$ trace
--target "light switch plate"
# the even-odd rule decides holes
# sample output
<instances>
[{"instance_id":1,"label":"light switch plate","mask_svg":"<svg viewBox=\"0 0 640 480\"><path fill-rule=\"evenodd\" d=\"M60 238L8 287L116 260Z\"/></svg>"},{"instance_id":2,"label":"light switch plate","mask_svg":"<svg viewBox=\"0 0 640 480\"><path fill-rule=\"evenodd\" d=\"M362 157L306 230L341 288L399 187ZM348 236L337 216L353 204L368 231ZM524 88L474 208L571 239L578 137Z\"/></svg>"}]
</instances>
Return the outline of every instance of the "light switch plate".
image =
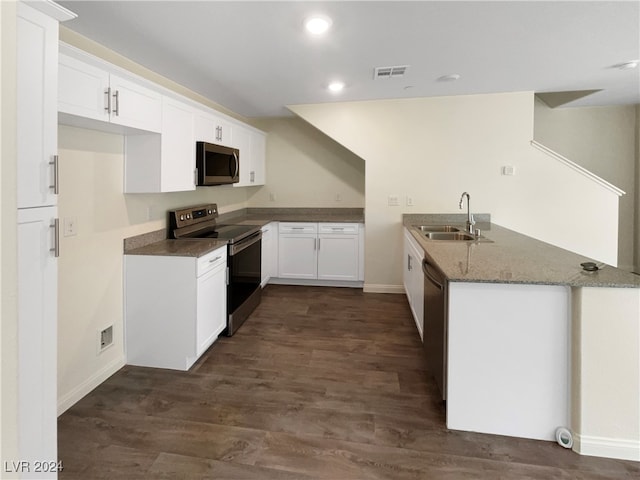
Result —
<instances>
[{"instance_id":1,"label":"light switch plate","mask_svg":"<svg viewBox=\"0 0 640 480\"><path fill-rule=\"evenodd\" d=\"M389 195L388 198L388 206L399 206L400 204L400 199L399 195Z\"/></svg>"}]
</instances>

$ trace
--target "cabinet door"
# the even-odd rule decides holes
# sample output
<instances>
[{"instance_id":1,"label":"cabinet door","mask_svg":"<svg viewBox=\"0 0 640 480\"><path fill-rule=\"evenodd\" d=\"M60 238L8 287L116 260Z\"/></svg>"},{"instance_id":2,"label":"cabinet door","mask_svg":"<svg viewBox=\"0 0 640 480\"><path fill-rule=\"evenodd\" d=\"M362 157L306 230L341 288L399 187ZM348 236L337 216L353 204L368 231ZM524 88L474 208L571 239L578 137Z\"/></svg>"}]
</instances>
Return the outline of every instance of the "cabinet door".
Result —
<instances>
[{"instance_id":1,"label":"cabinet door","mask_svg":"<svg viewBox=\"0 0 640 480\"><path fill-rule=\"evenodd\" d=\"M161 160L161 192L167 192L195 190L195 144L193 140L193 112L189 106L164 96L162 108Z\"/></svg>"},{"instance_id":2,"label":"cabinet door","mask_svg":"<svg viewBox=\"0 0 640 480\"><path fill-rule=\"evenodd\" d=\"M357 235L345 235L319 234L318 241L318 279L327 280L335 280L356 281L358 278L358 256L359 239Z\"/></svg>"},{"instance_id":3,"label":"cabinet door","mask_svg":"<svg viewBox=\"0 0 640 480\"><path fill-rule=\"evenodd\" d=\"M197 279L197 315L196 334L197 356L200 356L216 339L226 326L226 261L223 264L206 273Z\"/></svg>"},{"instance_id":4,"label":"cabinet door","mask_svg":"<svg viewBox=\"0 0 640 480\"><path fill-rule=\"evenodd\" d=\"M159 93L149 89L141 85L112 74L110 76L111 100L111 122L116 124L130 127L152 132L161 132L162 97Z\"/></svg>"},{"instance_id":5,"label":"cabinet door","mask_svg":"<svg viewBox=\"0 0 640 480\"><path fill-rule=\"evenodd\" d=\"M268 282L271 276L272 266L274 260L272 256L272 248L274 233L273 224L268 224L261 229L262 233L261 272L261 286L264 287Z\"/></svg>"},{"instance_id":6,"label":"cabinet door","mask_svg":"<svg viewBox=\"0 0 640 480\"><path fill-rule=\"evenodd\" d=\"M53 164L57 149L57 104L58 22L18 1L17 35L17 203L19 208L56 205L57 198L51 186L55 178Z\"/></svg>"},{"instance_id":7,"label":"cabinet door","mask_svg":"<svg viewBox=\"0 0 640 480\"><path fill-rule=\"evenodd\" d=\"M108 94L109 84L109 73L103 70L61 53L59 60L59 75L58 108L60 112L103 121L109 121L109 98Z\"/></svg>"},{"instance_id":8,"label":"cabinet door","mask_svg":"<svg viewBox=\"0 0 640 480\"><path fill-rule=\"evenodd\" d=\"M266 182L266 136L259 132L253 132L252 137L252 144L251 148L252 156L252 170L253 174L250 179L251 181L251 185L264 185Z\"/></svg>"},{"instance_id":9,"label":"cabinet door","mask_svg":"<svg viewBox=\"0 0 640 480\"><path fill-rule=\"evenodd\" d=\"M251 179L253 175L252 144L251 132L247 129L240 127L236 127L234 133L234 147L239 150L240 169L239 182L233 185L239 187L252 186Z\"/></svg>"},{"instance_id":10,"label":"cabinet door","mask_svg":"<svg viewBox=\"0 0 640 480\"><path fill-rule=\"evenodd\" d=\"M235 142L235 129L230 122L221 117L214 116L213 118L215 126L215 139L214 143L221 145L232 147L236 147Z\"/></svg>"},{"instance_id":11,"label":"cabinet door","mask_svg":"<svg viewBox=\"0 0 640 480\"><path fill-rule=\"evenodd\" d=\"M214 117L202 111L198 111L195 115L194 122L194 136L195 142L201 141L216 144L216 125Z\"/></svg>"},{"instance_id":12,"label":"cabinet door","mask_svg":"<svg viewBox=\"0 0 640 480\"><path fill-rule=\"evenodd\" d=\"M423 340L424 310L424 275L422 269L422 262L424 254L419 246L410 238L410 253L412 258L410 287L411 291L411 307L415 322L421 338Z\"/></svg>"},{"instance_id":13,"label":"cabinet door","mask_svg":"<svg viewBox=\"0 0 640 480\"><path fill-rule=\"evenodd\" d=\"M278 240L278 276L282 278L313 279L317 279L317 238L316 234L296 234L280 233Z\"/></svg>"},{"instance_id":14,"label":"cabinet door","mask_svg":"<svg viewBox=\"0 0 640 480\"><path fill-rule=\"evenodd\" d=\"M18 226L17 230L18 254L18 420L20 459L31 463L45 459L57 460L57 382L56 378L57 350L57 261L51 249L55 240L51 226L56 215L56 206L18 210ZM42 478L51 478L51 474L43 474Z\"/></svg>"}]
</instances>

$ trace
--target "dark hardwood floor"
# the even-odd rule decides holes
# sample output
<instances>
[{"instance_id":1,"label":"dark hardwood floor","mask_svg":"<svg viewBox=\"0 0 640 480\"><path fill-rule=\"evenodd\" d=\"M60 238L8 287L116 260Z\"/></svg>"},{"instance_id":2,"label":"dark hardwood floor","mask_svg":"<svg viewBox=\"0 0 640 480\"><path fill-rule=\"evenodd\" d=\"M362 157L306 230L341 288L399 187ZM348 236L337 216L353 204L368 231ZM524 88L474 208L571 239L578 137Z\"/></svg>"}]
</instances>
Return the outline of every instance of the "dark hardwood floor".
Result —
<instances>
[{"instance_id":1,"label":"dark hardwood floor","mask_svg":"<svg viewBox=\"0 0 640 480\"><path fill-rule=\"evenodd\" d=\"M444 408L437 398L436 388L425 372L421 342L403 295L364 294L355 289L267 286L260 306L232 338L221 337L189 372L133 367L123 368L59 418L59 457L65 465L60 479L382 479L639 479L639 463L580 456L553 443L446 430Z\"/></svg>"}]
</instances>

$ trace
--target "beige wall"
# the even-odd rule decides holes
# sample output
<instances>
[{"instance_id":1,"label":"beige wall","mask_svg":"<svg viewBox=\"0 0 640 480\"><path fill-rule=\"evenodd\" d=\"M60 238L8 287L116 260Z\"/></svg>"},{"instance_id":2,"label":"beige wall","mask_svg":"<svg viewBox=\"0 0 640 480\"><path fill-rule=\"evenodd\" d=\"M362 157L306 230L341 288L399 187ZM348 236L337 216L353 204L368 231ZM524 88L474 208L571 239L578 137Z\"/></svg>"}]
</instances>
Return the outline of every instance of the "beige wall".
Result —
<instances>
[{"instance_id":1,"label":"beige wall","mask_svg":"<svg viewBox=\"0 0 640 480\"><path fill-rule=\"evenodd\" d=\"M266 186L257 190L249 199L249 206L256 207L364 207L365 166L364 161L298 117L284 118L253 119L252 124L268 133L267 142Z\"/></svg>"},{"instance_id":2,"label":"beige wall","mask_svg":"<svg viewBox=\"0 0 640 480\"><path fill-rule=\"evenodd\" d=\"M164 194L123 194L123 136L59 125L59 151L61 192L58 205L61 222L71 218L76 220L77 236L61 237L61 254L59 259L58 338L58 410L63 411L119 368L123 363L123 238L164 228L166 224L166 213L168 209L206 202L217 202L221 213L246 207L247 189L228 186L198 188L196 191ZM98 333L109 325L114 325L114 346L98 354Z\"/></svg>"},{"instance_id":3,"label":"beige wall","mask_svg":"<svg viewBox=\"0 0 640 480\"><path fill-rule=\"evenodd\" d=\"M463 190L470 192L472 211L491 213L494 222L534 237L614 265L617 261L617 196L530 146L533 135L533 92L502 94L336 103L291 106L291 110L366 161L366 237L365 284L368 289L379 291L401 291L402 213L451 213L458 212L458 201ZM515 166L516 176L501 176L501 166ZM401 206L388 206L389 195L399 195ZM414 206L406 206L406 196L412 197ZM599 232L592 229L594 222L604 227Z\"/></svg>"},{"instance_id":4,"label":"beige wall","mask_svg":"<svg viewBox=\"0 0 640 480\"><path fill-rule=\"evenodd\" d=\"M0 461L18 460L17 415L17 326L17 257L16 190L16 36L16 2L2 1L0 5L0 154L1 158L0 169L0 324ZM0 471L0 479L8 476Z\"/></svg>"},{"instance_id":5,"label":"beige wall","mask_svg":"<svg viewBox=\"0 0 640 480\"><path fill-rule=\"evenodd\" d=\"M540 100L536 98L534 120L534 136L535 140L552 149L627 192L620 199L619 224L619 252L618 263L621 268L632 270L634 266L634 234L636 197L635 193L636 145L636 106L620 106L581 108L550 108Z\"/></svg>"}]
</instances>

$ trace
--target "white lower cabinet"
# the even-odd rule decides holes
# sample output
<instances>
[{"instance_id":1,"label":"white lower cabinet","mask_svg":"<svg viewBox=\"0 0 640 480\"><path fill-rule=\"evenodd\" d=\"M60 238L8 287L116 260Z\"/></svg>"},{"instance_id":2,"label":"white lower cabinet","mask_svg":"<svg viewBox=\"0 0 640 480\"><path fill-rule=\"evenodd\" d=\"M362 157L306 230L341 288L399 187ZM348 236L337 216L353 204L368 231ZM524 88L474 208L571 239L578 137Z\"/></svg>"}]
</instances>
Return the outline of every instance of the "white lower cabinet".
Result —
<instances>
[{"instance_id":1,"label":"white lower cabinet","mask_svg":"<svg viewBox=\"0 0 640 480\"><path fill-rule=\"evenodd\" d=\"M413 237L409 230L404 229L404 255L403 278L404 286L408 301L419 333L422 340L424 340L423 330L424 322L424 276L422 270L422 262L424 258L424 253L421 248Z\"/></svg>"},{"instance_id":2,"label":"white lower cabinet","mask_svg":"<svg viewBox=\"0 0 640 480\"><path fill-rule=\"evenodd\" d=\"M18 422L20 459L33 465L40 460L57 460L57 260L53 251L56 240L51 226L55 219L57 206L18 210L17 240L18 244L18 404ZM55 472L32 473L21 478L55 478Z\"/></svg>"},{"instance_id":3,"label":"white lower cabinet","mask_svg":"<svg viewBox=\"0 0 640 480\"><path fill-rule=\"evenodd\" d=\"M361 225L356 223L299 223L280 222L278 240L278 279L337 281L356 282L362 280L362 270Z\"/></svg>"},{"instance_id":4,"label":"white lower cabinet","mask_svg":"<svg viewBox=\"0 0 640 480\"><path fill-rule=\"evenodd\" d=\"M318 245L318 279L329 280L334 280L357 281L359 270L359 228L358 224L323 224L319 224Z\"/></svg>"},{"instance_id":5,"label":"white lower cabinet","mask_svg":"<svg viewBox=\"0 0 640 480\"><path fill-rule=\"evenodd\" d=\"M278 222L272 222L262 227L261 273L261 286L264 287L272 277L277 277L278 271Z\"/></svg>"},{"instance_id":6,"label":"white lower cabinet","mask_svg":"<svg viewBox=\"0 0 640 480\"><path fill-rule=\"evenodd\" d=\"M188 370L226 327L226 293L227 247L223 246L199 258L175 256L125 255L125 336L127 363L133 365L184 370Z\"/></svg>"}]
</instances>

